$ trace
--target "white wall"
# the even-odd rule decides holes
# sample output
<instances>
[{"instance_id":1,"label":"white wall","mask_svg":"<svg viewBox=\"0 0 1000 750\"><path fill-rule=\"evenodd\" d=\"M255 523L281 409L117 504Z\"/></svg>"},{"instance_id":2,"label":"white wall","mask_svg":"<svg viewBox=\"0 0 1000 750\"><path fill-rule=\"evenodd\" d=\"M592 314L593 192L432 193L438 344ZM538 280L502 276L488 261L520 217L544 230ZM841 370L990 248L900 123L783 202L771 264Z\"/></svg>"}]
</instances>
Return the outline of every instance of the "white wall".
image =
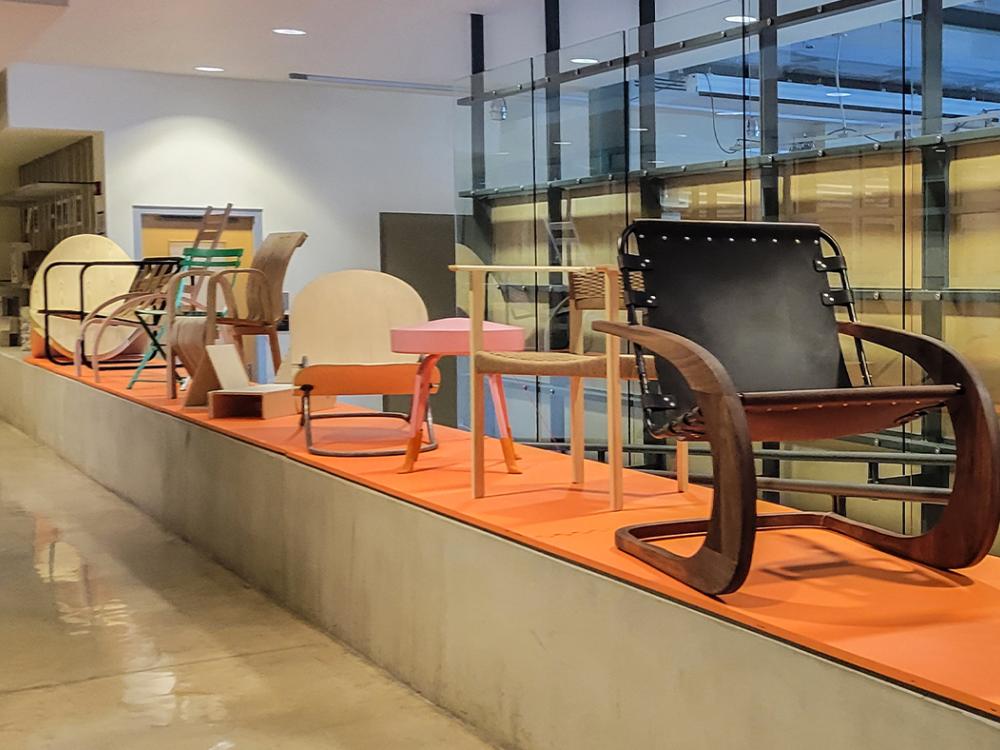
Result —
<instances>
[{"instance_id":1,"label":"white wall","mask_svg":"<svg viewBox=\"0 0 1000 750\"><path fill-rule=\"evenodd\" d=\"M293 293L321 273L350 267L379 267L378 218L379 211L453 212L453 103L451 97L339 88L317 83L272 83L88 68L19 64L9 68L10 126L104 131L105 142L108 235L128 250L133 248L133 205L197 206L232 202L236 207L263 209L263 232L305 230L310 236L289 269L287 288Z\"/></svg>"}]
</instances>

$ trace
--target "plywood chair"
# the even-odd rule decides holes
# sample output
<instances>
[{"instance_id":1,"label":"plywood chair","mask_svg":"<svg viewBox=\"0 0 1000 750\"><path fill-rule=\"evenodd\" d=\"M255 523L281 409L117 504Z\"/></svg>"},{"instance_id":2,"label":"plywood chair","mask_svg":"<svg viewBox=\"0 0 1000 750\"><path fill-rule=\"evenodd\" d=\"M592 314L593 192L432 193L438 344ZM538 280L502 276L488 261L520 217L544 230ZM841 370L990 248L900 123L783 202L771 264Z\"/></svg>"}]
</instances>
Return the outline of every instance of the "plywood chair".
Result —
<instances>
[{"instance_id":1,"label":"plywood chair","mask_svg":"<svg viewBox=\"0 0 1000 750\"><path fill-rule=\"evenodd\" d=\"M157 296L151 296L144 310L139 312L140 316L154 316L160 324L150 333L151 343L128 383L127 388L131 388L142 379L143 373L157 354L165 359L162 341L165 337L167 329L167 307L173 305L175 314L196 315L204 315L206 311L200 294L198 282L203 281L206 277L197 276L188 278L191 283L180 285L174 297L169 297L165 288L161 299ZM181 251L179 271L206 270L215 271L227 268L237 268L242 264L243 248L188 247Z\"/></svg>"},{"instance_id":2,"label":"plywood chair","mask_svg":"<svg viewBox=\"0 0 1000 750\"><path fill-rule=\"evenodd\" d=\"M175 362L171 342L184 340L189 361L202 362L203 356L190 353L196 334L200 335L203 345L216 343L219 326L228 326L240 350L242 336L266 335L268 339L275 371L281 367L281 357L277 328L284 314L282 295L285 274L294 251L306 241L308 235L303 232L270 233L256 252L250 268L195 269L177 274L171 281L167 294L176 295L182 284L193 278L206 278L205 320L179 318L172 308L168 314L167 355L168 375L167 380L168 398L176 398ZM248 280L241 296L237 294L234 281L244 276ZM220 297L225 303L225 311L220 315L218 311ZM197 375L189 369L189 373L193 378Z\"/></svg>"},{"instance_id":3,"label":"plywood chair","mask_svg":"<svg viewBox=\"0 0 1000 750\"><path fill-rule=\"evenodd\" d=\"M312 421L318 419L345 419L361 417L384 417L408 422L409 414L380 411L313 413L313 403L316 398L358 395L413 395L419 362L418 355L394 353L391 348L390 331L394 328L418 325L428 321L427 309L418 293L402 280L385 273L365 270L349 270L324 275L310 283L294 298L290 318L292 342L290 355L279 380L290 378L302 393L302 418L308 451L317 455L351 457L366 456L405 455L405 447L371 450L322 449L315 446ZM432 420L428 411L424 451L436 448ZM436 385L441 376L436 372L432 380Z\"/></svg>"},{"instance_id":4,"label":"plywood chair","mask_svg":"<svg viewBox=\"0 0 1000 750\"><path fill-rule=\"evenodd\" d=\"M1000 436L989 393L972 367L949 346L923 335L857 322L843 254L833 239L816 225L798 224L639 220L621 235L620 264L625 280L629 324L596 322L594 328L635 343L649 429L658 436L707 439L712 449L715 494L710 518L635 525L617 530L617 547L706 594L719 595L738 590L749 572L757 529L815 527L842 534L887 552L938 568L960 568L975 564L988 553L1000 525ZM928 532L910 536L888 532L833 513L757 513L757 487L751 441L829 439L898 426L939 408L949 410L958 450L952 491L901 487L891 489L899 499L945 503L939 520ZM891 387L871 386L863 341L894 350L923 368L931 384ZM654 542L703 533L702 547L691 557L679 556ZM851 383L838 335L849 338L860 360L860 384ZM644 370L642 353L655 355L657 383ZM836 321L834 306L845 307L848 321Z\"/></svg>"}]
</instances>

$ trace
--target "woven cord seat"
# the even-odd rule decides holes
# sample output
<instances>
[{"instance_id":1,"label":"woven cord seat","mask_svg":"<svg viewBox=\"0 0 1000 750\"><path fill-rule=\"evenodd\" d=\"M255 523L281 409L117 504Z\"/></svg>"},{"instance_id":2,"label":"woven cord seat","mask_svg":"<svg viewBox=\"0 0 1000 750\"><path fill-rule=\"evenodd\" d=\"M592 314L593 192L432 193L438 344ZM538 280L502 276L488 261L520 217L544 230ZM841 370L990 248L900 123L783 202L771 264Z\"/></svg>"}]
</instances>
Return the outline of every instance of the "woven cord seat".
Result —
<instances>
[{"instance_id":1,"label":"woven cord seat","mask_svg":"<svg viewBox=\"0 0 1000 750\"><path fill-rule=\"evenodd\" d=\"M604 378L606 374L606 361L603 353L576 354L569 352L541 352L524 351L520 352L480 352L476 354L476 366L480 371L505 375L595 378ZM631 354L619 356L621 377L628 380L634 380L638 378L636 359ZM653 357L647 357L647 366L651 372L655 372L655 365Z\"/></svg>"}]
</instances>

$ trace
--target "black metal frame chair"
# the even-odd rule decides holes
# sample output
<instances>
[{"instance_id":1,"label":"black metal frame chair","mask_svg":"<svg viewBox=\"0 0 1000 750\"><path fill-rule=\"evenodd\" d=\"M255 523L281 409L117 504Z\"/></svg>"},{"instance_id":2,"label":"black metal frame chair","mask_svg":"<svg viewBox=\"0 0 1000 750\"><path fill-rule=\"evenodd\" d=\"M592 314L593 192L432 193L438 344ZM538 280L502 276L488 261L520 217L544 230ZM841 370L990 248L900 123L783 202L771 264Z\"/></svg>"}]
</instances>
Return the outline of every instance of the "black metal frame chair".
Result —
<instances>
[{"instance_id":1,"label":"black metal frame chair","mask_svg":"<svg viewBox=\"0 0 1000 750\"><path fill-rule=\"evenodd\" d=\"M619 257L625 283L629 325L597 322L594 329L621 336L635 345L647 427L652 436L708 440L711 446L715 495L710 518L637 525L617 530L616 546L705 593L719 596L739 589L749 572L757 528L819 527L852 537L879 549L938 568L960 568L975 564L988 553L1000 525L1000 439L991 397L970 364L946 344L919 334L858 322L844 257L834 239L815 224L641 220L627 228L620 239ZM926 533L910 536L885 531L833 513L757 513L757 487L751 441L829 439L901 425L937 408L946 408L951 416L958 453L952 490L932 493L926 488L898 488L899 499L944 503L939 521ZM862 341L893 349L922 366L933 384L895 387L872 386ZM655 541L704 533L702 547L690 558L674 554ZM852 385L837 334L852 337L859 361L861 385ZM656 357L657 382L650 381L641 355L647 352ZM848 321L836 321L834 306L846 308ZM839 278L839 286L831 288L829 276Z\"/></svg>"},{"instance_id":2,"label":"black metal frame chair","mask_svg":"<svg viewBox=\"0 0 1000 750\"><path fill-rule=\"evenodd\" d=\"M45 268L43 278L43 307L38 311L43 317L43 344L45 357L54 364L65 366L74 365L74 358L59 356L52 344L50 329L50 317L63 318L83 322L89 317L101 317L104 309L130 296L145 295L162 288L179 269L180 258L148 258L139 260L115 261L61 261L52 263ZM86 278L89 271L123 267L135 267L135 275L127 293L108 300L102 300L94 311L84 310L85 300ZM78 267L78 308L58 309L49 307L49 286L50 274L55 268ZM140 315L135 315L134 320L130 319L134 327L141 330L149 336L151 341L156 342L155 320L147 320ZM116 365L104 369L131 369L142 359L140 355L122 360ZM87 359L83 358L83 363L89 365Z\"/></svg>"}]
</instances>

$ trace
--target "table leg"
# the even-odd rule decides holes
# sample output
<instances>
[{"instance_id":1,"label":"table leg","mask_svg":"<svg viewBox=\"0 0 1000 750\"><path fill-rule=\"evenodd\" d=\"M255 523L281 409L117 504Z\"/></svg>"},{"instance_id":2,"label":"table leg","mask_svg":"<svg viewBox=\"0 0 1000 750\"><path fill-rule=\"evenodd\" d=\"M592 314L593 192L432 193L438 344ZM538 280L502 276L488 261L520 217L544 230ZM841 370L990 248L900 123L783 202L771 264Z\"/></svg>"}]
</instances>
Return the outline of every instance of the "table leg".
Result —
<instances>
[{"instance_id":1,"label":"table leg","mask_svg":"<svg viewBox=\"0 0 1000 750\"><path fill-rule=\"evenodd\" d=\"M489 386L499 428L501 445L508 473L515 474L522 473L517 464L514 443L510 426L505 395L501 375L493 373L488 375Z\"/></svg>"},{"instance_id":2,"label":"table leg","mask_svg":"<svg viewBox=\"0 0 1000 750\"><path fill-rule=\"evenodd\" d=\"M483 273L473 272L469 274L469 305L470 327L469 363L470 381L470 417L472 480L472 493L475 498L485 497L484 416L484 406L482 377L476 366L476 353L482 350L485 309L485 281Z\"/></svg>"},{"instance_id":3,"label":"table leg","mask_svg":"<svg viewBox=\"0 0 1000 750\"><path fill-rule=\"evenodd\" d=\"M421 361L416 375L409 419L409 430L410 436L408 441L403 465L399 473L411 473L419 456L423 437L423 426L426 421L429 407L429 399L435 365L440 359L440 355L427 355Z\"/></svg>"}]
</instances>

